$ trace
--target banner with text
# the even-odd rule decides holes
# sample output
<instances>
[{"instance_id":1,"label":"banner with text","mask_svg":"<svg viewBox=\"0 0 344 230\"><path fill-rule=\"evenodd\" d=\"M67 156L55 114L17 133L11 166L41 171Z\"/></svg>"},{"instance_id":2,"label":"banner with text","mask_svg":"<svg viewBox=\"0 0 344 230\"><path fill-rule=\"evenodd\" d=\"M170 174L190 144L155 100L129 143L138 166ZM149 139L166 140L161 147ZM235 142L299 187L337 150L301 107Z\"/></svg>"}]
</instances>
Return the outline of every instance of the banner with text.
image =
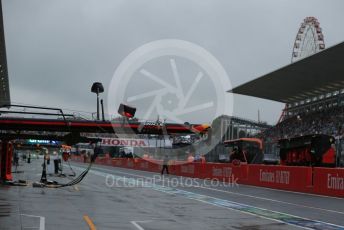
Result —
<instances>
[{"instance_id":1,"label":"banner with text","mask_svg":"<svg viewBox=\"0 0 344 230\"><path fill-rule=\"evenodd\" d=\"M141 139L121 138L102 138L102 143L100 143L104 146L110 146L129 147L155 147L153 148L159 147L157 148L162 147L162 148L167 147L172 147L172 141L169 139L165 139L160 140L156 139Z\"/></svg>"}]
</instances>

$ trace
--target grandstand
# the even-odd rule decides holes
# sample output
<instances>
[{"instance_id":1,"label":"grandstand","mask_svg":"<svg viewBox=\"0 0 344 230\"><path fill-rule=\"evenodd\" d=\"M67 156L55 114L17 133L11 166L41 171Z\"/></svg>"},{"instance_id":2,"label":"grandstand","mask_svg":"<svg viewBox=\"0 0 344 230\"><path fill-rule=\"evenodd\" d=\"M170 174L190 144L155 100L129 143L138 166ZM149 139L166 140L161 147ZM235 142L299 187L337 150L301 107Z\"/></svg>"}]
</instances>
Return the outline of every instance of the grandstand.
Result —
<instances>
[{"instance_id":1,"label":"grandstand","mask_svg":"<svg viewBox=\"0 0 344 230\"><path fill-rule=\"evenodd\" d=\"M313 134L325 134L334 136L337 141L337 149L340 155L344 145L344 129L343 125L344 119L344 67L341 62L344 57L344 42L294 63L247 83L246 83L231 90L228 92L276 101L287 104L280 120L275 126L262 132L260 135L265 141L276 141L282 138L289 138Z\"/></svg>"},{"instance_id":2,"label":"grandstand","mask_svg":"<svg viewBox=\"0 0 344 230\"><path fill-rule=\"evenodd\" d=\"M328 108L324 107L322 110L316 111L305 111L301 112L297 115L287 118L278 124L274 127L266 131L265 137L281 139L282 138L287 138L312 134L324 134L331 135L338 138L342 137L344 133L343 125L344 121L344 107L339 105Z\"/></svg>"}]
</instances>

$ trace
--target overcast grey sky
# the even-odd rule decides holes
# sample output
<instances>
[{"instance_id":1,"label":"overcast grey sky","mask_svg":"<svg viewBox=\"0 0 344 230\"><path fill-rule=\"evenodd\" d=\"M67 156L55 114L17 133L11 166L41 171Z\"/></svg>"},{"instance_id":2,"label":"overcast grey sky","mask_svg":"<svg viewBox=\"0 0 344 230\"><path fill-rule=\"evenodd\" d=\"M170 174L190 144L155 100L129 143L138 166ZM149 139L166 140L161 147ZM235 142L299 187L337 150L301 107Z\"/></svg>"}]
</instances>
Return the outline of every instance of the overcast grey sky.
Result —
<instances>
[{"instance_id":1,"label":"overcast grey sky","mask_svg":"<svg viewBox=\"0 0 344 230\"><path fill-rule=\"evenodd\" d=\"M233 86L237 86L290 63L292 48L296 33L303 19L308 16L317 17L323 30L326 46L331 46L344 40L344 0L338 0L210 0L61 0L3 0L3 7L11 96L13 102L41 105L46 105L85 111L95 111L95 96L89 92L93 81L102 81L106 90L117 67L128 54L137 48L149 42L161 39L179 39L192 42L204 48L217 58L225 69ZM241 96L234 96L234 115L257 120L257 110L260 109L262 119L275 124L284 105L274 102ZM195 96L204 97L205 90L196 90ZM212 118L201 117L207 122ZM189 121L195 120L190 116Z\"/></svg>"}]
</instances>

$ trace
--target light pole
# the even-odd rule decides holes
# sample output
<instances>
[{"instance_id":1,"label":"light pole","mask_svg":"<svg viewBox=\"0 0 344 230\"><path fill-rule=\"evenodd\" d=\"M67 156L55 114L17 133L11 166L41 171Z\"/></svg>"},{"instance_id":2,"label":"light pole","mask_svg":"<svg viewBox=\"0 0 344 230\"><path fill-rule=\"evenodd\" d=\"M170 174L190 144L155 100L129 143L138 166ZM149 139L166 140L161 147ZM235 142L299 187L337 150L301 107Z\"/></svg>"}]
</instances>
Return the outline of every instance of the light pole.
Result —
<instances>
[{"instance_id":1,"label":"light pole","mask_svg":"<svg viewBox=\"0 0 344 230\"><path fill-rule=\"evenodd\" d=\"M91 88L91 92L96 93L97 97L97 120L100 120L99 115L99 93L103 93L104 92L104 88L102 84L103 83L98 82L94 82Z\"/></svg>"}]
</instances>

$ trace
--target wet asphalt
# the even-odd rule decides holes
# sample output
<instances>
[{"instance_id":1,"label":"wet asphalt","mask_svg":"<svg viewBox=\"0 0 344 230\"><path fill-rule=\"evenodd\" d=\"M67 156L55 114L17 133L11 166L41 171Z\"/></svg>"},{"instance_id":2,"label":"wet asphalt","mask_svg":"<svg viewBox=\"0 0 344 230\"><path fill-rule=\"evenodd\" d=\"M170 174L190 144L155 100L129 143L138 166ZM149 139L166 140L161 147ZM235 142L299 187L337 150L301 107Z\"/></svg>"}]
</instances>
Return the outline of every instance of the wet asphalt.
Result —
<instances>
[{"instance_id":1,"label":"wet asphalt","mask_svg":"<svg viewBox=\"0 0 344 230\"><path fill-rule=\"evenodd\" d=\"M23 179L29 182L29 186L0 186L0 230L15 229L90 229L86 219L90 220L96 229L129 229L133 230L178 229L247 229L251 230L260 229L334 229L344 229L344 199L281 191L242 185L232 185L220 183L212 184L208 181L170 176L161 177L159 174L114 167L95 165L83 181L75 186L55 189L51 188L34 188L31 183L40 179L41 173L41 159L36 159L30 164L22 162L18 169L23 172L14 174L15 179ZM73 163L72 168L78 175L86 168L86 164ZM49 175L48 179L65 183L72 180L72 177L63 178ZM68 166L64 165L64 172L67 176L71 171Z\"/></svg>"}]
</instances>

